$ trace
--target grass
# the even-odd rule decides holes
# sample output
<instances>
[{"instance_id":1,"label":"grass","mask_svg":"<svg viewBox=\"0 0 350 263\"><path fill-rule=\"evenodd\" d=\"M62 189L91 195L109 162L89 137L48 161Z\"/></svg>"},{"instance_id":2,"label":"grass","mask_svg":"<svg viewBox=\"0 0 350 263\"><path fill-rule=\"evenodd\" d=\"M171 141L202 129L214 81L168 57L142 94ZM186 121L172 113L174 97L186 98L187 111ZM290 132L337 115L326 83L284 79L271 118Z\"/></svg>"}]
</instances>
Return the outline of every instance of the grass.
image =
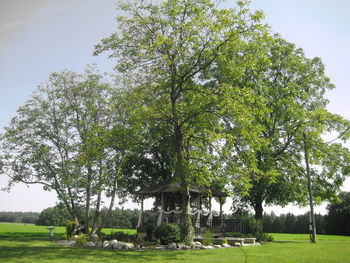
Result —
<instances>
[{"instance_id":1,"label":"grass","mask_svg":"<svg viewBox=\"0 0 350 263\"><path fill-rule=\"evenodd\" d=\"M350 237L318 235L318 244L310 244L308 235L280 234L272 234L276 242L270 243L257 247L250 247L208 250L176 251L118 251L74 248L59 246L49 240L47 227L41 227L32 225L14 224L0 224L0 262L48 262L52 263L97 262L189 262L197 263L215 262L246 263L297 263L301 262L306 263L346 263L350 262ZM59 236L64 232L64 228L59 227L54 230ZM105 233L118 230L104 230Z\"/></svg>"}]
</instances>

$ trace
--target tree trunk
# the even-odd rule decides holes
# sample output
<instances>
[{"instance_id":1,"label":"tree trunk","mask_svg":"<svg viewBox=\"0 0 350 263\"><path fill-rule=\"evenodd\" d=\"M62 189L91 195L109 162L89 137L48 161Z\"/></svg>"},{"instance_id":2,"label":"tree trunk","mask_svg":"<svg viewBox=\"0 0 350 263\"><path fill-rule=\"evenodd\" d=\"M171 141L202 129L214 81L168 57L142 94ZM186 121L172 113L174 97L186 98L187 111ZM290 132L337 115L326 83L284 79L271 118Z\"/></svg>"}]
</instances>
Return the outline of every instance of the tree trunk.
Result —
<instances>
[{"instance_id":1,"label":"tree trunk","mask_svg":"<svg viewBox=\"0 0 350 263\"><path fill-rule=\"evenodd\" d=\"M310 242L312 243L316 243L316 227L315 216L314 211L312 186L311 179L310 171L309 160L308 149L306 141L306 135L305 133L303 134L304 140L304 153L306 169L306 173L308 184L309 199L310 209L310 215L309 219L310 229Z\"/></svg>"},{"instance_id":2,"label":"tree trunk","mask_svg":"<svg viewBox=\"0 0 350 263\"><path fill-rule=\"evenodd\" d=\"M102 166L102 160L99 160L99 185L98 183L99 189L98 196L97 198L96 209L92 225L92 229L91 232L92 234L96 234L96 232L97 232L100 219L100 215L101 197L102 190L101 192L102 178L103 169Z\"/></svg>"},{"instance_id":3,"label":"tree trunk","mask_svg":"<svg viewBox=\"0 0 350 263\"><path fill-rule=\"evenodd\" d=\"M255 218L256 220L260 220L261 221L263 217L263 210L262 201L255 201L254 205L253 206L255 213Z\"/></svg>"},{"instance_id":4,"label":"tree trunk","mask_svg":"<svg viewBox=\"0 0 350 263\"><path fill-rule=\"evenodd\" d=\"M182 205L181 203L182 210L181 219L181 223L185 230L186 235L189 241L193 239L193 235L191 218L189 214L189 198L190 200L189 188L187 180L187 176L184 168L183 155L183 136L177 110L177 102L178 94L175 88L175 81L173 77L172 82L172 87L170 96L172 107L172 117L174 137L175 141L176 163L175 172L175 176L180 179L180 184L182 187Z\"/></svg>"},{"instance_id":5,"label":"tree trunk","mask_svg":"<svg viewBox=\"0 0 350 263\"><path fill-rule=\"evenodd\" d=\"M119 168L118 169L113 181L113 186L112 190L110 203L107 212L103 218L102 221L101 226L100 224L98 228L96 231L98 234L106 224L114 205L116 193L117 193L117 184L120 172L121 162L115 164L117 165L115 166Z\"/></svg>"},{"instance_id":6,"label":"tree trunk","mask_svg":"<svg viewBox=\"0 0 350 263\"><path fill-rule=\"evenodd\" d=\"M86 193L86 205L85 210L84 225L84 233L89 233L89 228L90 212L91 194L91 186L92 174L92 170L91 166L88 166L87 178Z\"/></svg>"}]
</instances>

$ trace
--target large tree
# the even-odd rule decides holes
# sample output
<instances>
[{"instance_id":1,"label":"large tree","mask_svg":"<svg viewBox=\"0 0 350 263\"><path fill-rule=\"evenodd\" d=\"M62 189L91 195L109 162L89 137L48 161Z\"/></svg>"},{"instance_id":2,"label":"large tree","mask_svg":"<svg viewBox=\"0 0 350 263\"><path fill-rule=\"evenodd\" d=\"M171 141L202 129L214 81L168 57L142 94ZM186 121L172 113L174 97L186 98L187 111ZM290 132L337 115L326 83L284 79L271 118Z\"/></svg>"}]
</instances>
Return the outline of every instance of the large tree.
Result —
<instances>
[{"instance_id":1,"label":"large tree","mask_svg":"<svg viewBox=\"0 0 350 263\"><path fill-rule=\"evenodd\" d=\"M260 128L260 132L257 136L261 139L257 145L250 145L243 138L238 140L232 150L238 155L245 156L242 167L247 171L238 171L238 174L249 171L249 188L243 187L235 180L235 187L242 199L250 204L254 209L256 218L261 220L263 213L263 205L285 205L291 202L306 204L308 199L307 180L307 170L305 166L305 134L307 134L307 145L311 164L315 165L312 170L313 175L314 192L317 202L330 198L336 194L349 172L347 168L349 156L348 150L339 144L327 144L323 136L332 132L334 136L347 137L349 122L340 116L328 112L326 108L328 102L325 97L325 92L333 87L324 71L324 66L319 58L307 59L302 51L278 36L270 36L258 41L259 45L265 52L267 56L258 58L256 65L253 70L247 71L237 83L237 78L233 79L242 90L251 87L252 97L257 98L251 106L257 108L258 112L252 116L251 122ZM223 62L216 74L219 81L225 83L233 82ZM237 127L231 127L230 122L226 120L228 132L233 133ZM229 120L229 115L224 119Z\"/></svg>"},{"instance_id":2,"label":"large tree","mask_svg":"<svg viewBox=\"0 0 350 263\"><path fill-rule=\"evenodd\" d=\"M228 46L234 47L237 54L245 48L253 33L264 28L259 23L261 12L251 14L244 2L239 2L235 9L217 9L217 3L207 0L190 1L186 0L167 0L154 4L149 1L143 1L132 3L126 1L118 7L125 12L125 16L118 17L118 28L116 32L96 46L96 54L105 51L111 51L111 58L116 58L118 63L116 69L121 72L141 97L142 105L152 117L160 122L166 122L171 127L172 145L175 154L174 163L175 178L182 186L182 221L190 237L190 222L188 214L189 194L189 188L191 184L204 185L211 183L219 173L219 157L222 146L220 132L220 111L222 107L231 108L232 112L240 113L244 107L230 96L226 96L231 89L228 85L224 86L216 85L207 73L216 65L218 58L223 56L222 51ZM240 72L246 66L231 60L233 66ZM237 121L248 123L248 119L241 118Z\"/></svg>"},{"instance_id":3,"label":"large tree","mask_svg":"<svg viewBox=\"0 0 350 263\"><path fill-rule=\"evenodd\" d=\"M121 166L128 152L126 143L131 135L127 132L122 109L119 107L116 90L112 89L93 69L88 69L84 75L68 71L51 74L49 80L41 85L24 106L20 107L17 115L6 129L1 141L1 154L3 155L4 169L3 173L10 177L10 185L19 182L43 185L45 190L56 192L58 198L66 207L72 220L78 218L78 209L82 206L85 210L84 221L86 232L89 228L89 221L93 221L92 231L97 231L100 214L100 210L103 194L111 198L110 209L112 209L117 189L117 183L121 175ZM96 207L94 215L90 215L91 207Z\"/></svg>"}]
</instances>

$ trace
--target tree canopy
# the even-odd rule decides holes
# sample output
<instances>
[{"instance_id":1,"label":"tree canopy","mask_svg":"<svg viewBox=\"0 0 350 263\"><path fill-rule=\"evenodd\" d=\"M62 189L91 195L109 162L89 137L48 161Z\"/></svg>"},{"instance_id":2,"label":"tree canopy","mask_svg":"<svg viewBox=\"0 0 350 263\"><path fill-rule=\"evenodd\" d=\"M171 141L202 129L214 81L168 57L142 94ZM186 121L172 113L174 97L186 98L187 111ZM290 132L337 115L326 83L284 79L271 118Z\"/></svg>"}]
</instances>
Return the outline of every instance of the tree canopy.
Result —
<instances>
[{"instance_id":1,"label":"tree canopy","mask_svg":"<svg viewBox=\"0 0 350 263\"><path fill-rule=\"evenodd\" d=\"M194 186L209 190L211 186L229 191L254 208L256 218L261 219L264 205L296 203L305 204L308 198L307 175L311 176L316 203L334 197L349 173L350 151L337 140L328 142L324 135L335 135L337 139L347 140L350 135L350 121L328 111L325 93L334 87L325 73L325 67L320 58L307 58L301 49L272 33L262 21L263 15L261 11L251 12L246 1L240 1L232 8L220 8L220 1L200 0L166 0L162 1L121 1L117 7L124 13L119 17L117 30L95 46L95 55L106 52L115 60L118 82L105 81L102 76L89 69L84 75L68 71L51 74L48 81L39 86L37 91L18 112L1 138L0 169L12 178L10 182L39 183L47 190L54 190L73 220L77 215L77 208L84 207L85 230L92 221L92 232L97 231L101 217L108 218L117 193L129 194L140 188L171 179L181 185L182 222L190 239L192 232L189 210L189 188ZM103 194L111 198L107 213L101 213Z\"/></svg>"}]
</instances>

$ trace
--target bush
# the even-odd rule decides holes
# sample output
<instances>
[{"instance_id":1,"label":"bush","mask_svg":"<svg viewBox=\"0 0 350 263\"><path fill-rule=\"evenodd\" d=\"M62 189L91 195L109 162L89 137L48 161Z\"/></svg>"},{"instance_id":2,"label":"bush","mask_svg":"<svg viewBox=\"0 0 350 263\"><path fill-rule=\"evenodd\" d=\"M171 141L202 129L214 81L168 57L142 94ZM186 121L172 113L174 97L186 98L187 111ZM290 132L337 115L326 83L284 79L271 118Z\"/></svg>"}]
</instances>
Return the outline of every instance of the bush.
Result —
<instances>
[{"instance_id":1,"label":"bush","mask_svg":"<svg viewBox=\"0 0 350 263\"><path fill-rule=\"evenodd\" d=\"M163 245L175 242L180 242L181 240L181 227L177 224L171 223L169 224L163 224L155 228L154 234L155 238L159 239L161 243Z\"/></svg>"},{"instance_id":2,"label":"bush","mask_svg":"<svg viewBox=\"0 0 350 263\"><path fill-rule=\"evenodd\" d=\"M78 246L82 246L84 245L88 242L87 237L87 235L85 234L81 234L77 237L76 242L76 243Z\"/></svg>"},{"instance_id":3,"label":"bush","mask_svg":"<svg viewBox=\"0 0 350 263\"><path fill-rule=\"evenodd\" d=\"M221 245L228 244L228 241L225 237L223 240L222 238Z\"/></svg>"},{"instance_id":4,"label":"bush","mask_svg":"<svg viewBox=\"0 0 350 263\"><path fill-rule=\"evenodd\" d=\"M251 220L252 234L257 240L258 241L273 241L273 237L272 236L267 234L263 232L262 227L262 222L253 218Z\"/></svg>"},{"instance_id":5,"label":"bush","mask_svg":"<svg viewBox=\"0 0 350 263\"><path fill-rule=\"evenodd\" d=\"M67 220L66 229L67 238L71 239L69 238L73 237L71 236L74 235L76 230L78 226L78 222L73 220L69 220L68 222Z\"/></svg>"},{"instance_id":6,"label":"bush","mask_svg":"<svg viewBox=\"0 0 350 263\"><path fill-rule=\"evenodd\" d=\"M213 234L211 230L209 229L205 229L202 234L203 240L203 245L208 246L208 245L212 245L213 243Z\"/></svg>"}]
</instances>

